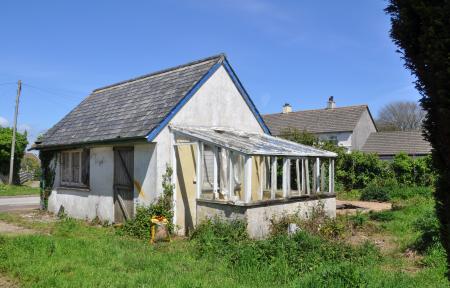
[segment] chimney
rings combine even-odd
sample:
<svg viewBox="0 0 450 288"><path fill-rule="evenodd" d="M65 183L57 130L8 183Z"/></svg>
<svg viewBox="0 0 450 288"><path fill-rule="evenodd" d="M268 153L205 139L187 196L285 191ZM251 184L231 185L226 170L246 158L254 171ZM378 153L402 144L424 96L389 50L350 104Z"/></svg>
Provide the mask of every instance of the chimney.
<svg viewBox="0 0 450 288"><path fill-rule="evenodd" d="M330 109L336 108L336 104L334 100L334 97L332 96L330 96L327 103L327 107L325 108Z"/></svg>
<svg viewBox="0 0 450 288"><path fill-rule="evenodd" d="M292 112L292 107L289 103L285 103L283 106L282 113L285 114Z"/></svg>

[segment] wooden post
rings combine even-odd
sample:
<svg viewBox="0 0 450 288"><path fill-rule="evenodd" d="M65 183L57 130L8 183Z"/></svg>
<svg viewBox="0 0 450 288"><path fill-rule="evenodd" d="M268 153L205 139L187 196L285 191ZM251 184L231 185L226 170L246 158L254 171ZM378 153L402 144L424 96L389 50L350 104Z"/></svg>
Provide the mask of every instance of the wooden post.
<svg viewBox="0 0 450 288"><path fill-rule="evenodd" d="M10 158L10 164L9 175L8 184L11 185L13 184L14 164L15 144L16 139L17 121L19 105L19 100L21 92L21 80L19 80L18 83L17 93L16 97L16 101L14 117L13 131L11 147Z"/></svg>
<svg viewBox="0 0 450 288"><path fill-rule="evenodd" d="M329 162L328 169L329 167L328 176L329 174L328 181L328 192L331 193L332 193L332 178L333 180L332 175L332 161L334 161L330 158L329 157Z"/></svg>
<svg viewBox="0 0 450 288"><path fill-rule="evenodd" d="M228 155L229 173L229 187L228 196L228 200L231 200L233 195L234 195L234 172L233 161L232 156L233 158L233 153L230 149Z"/></svg>
<svg viewBox="0 0 450 288"><path fill-rule="evenodd" d="M172 150L171 148L172 160L172 184L174 188L173 190L172 197L173 217L172 222L174 226L175 228L176 226L177 212L177 190L178 188L176 184L177 184L177 170L176 149L179 149L176 145L176 139L175 135L173 131L171 131L171 144Z"/></svg>
<svg viewBox="0 0 450 288"><path fill-rule="evenodd" d="M251 200L252 192L252 163L253 157L250 155L245 155L244 170L244 202L248 204Z"/></svg>
<svg viewBox="0 0 450 288"><path fill-rule="evenodd" d="M296 164L296 175L297 187L298 195L301 195L302 188L301 188L303 183L300 182L301 178L300 180L300 159L297 159L295 160Z"/></svg>
<svg viewBox="0 0 450 288"><path fill-rule="evenodd" d="M213 198L215 199L219 198L218 191L218 181L219 177L218 168L218 160L219 162L218 150L217 146L213 146L214 161L213 166Z"/></svg>
<svg viewBox="0 0 450 288"><path fill-rule="evenodd" d="M277 187L277 157L272 157L271 170L271 199L275 199Z"/></svg>
<svg viewBox="0 0 450 288"><path fill-rule="evenodd" d="M331 186L330 193L334 193L335 192L334 188L335 189L335 160L333 159L331 159L331 178L330 182L331 182L330 188Z"/></svg>
<svg viewBox="0 0 450 288"><path fill-rule="evenodd" d="M320 187L320 191L321 193L325 192L325 164L323 161L321 165L320 180L321 180L320 183L321 183Z"/></svg>
<svg viewBox="0 0 450 288"><path fill-rule="evenodd" d="M290 159L285 157L284 159L283 157L283 173L282 180L283 178L282 186L283 194L283 198L287 198L289 194L290 187Z"/></svg>
<svg viewBox="0 0 450 288"><path fill-rule="evenodd" d="M302 167L301 176L302 177L301 181L302 187L301 185L302 189L301 191L303 192L300 194L305 194L307 193L306 188L306 179L305 179L306 177L305 160L303 157L301 160Z"/></svg>
<svg viewBox="0 0 450 288"><path fill-rule="evenodd" d="M306 194L309 195L311 194L310 187L310 183L309 162L308 158L305 158L305 173L306 189Z"/></svg>
<svg viewBox="0 0 450 288"><path fill-rule="evenodd" d="M315 191L316 193L320 191L320 158L317 157L316 159L315 166Z"/></svg>
<svg viewBox="0 0 450 288"><path fill-rule="evenodd" d="M263 160L261 161L260 178L260 191L259 200L263 200L264 189L266 180L266 158L265 156L261 156L260 160Z"/></svg>
<svg viewBox="0 0 450 288"><path fill-rule="evenodd" d="M197 184L196 188L197 194L197 198L200 198L202 193L202 172L203 152L203 143L199 141L197 143L197 162L196 171L197 175L196 180Z"/></svg>

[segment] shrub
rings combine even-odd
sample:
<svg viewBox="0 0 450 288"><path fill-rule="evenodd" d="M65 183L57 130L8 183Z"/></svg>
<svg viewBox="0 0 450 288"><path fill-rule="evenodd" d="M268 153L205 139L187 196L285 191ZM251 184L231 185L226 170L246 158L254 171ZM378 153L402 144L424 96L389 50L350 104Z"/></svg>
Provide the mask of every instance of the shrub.
<svg viewBox="0 0 450 288"><path fill-rule="evenodd" d="M288 231L288 225L292 223L297 224L300 229L314 235L320 236L327 239L339 239L344 238L345 234L348 230L349 223L345 221L347 219L339 218L331 218L326 215L323 205L319 205L313 208L308 218L302 218L298 216L298 214L283 215L282 217L271 219L271 236L286 235Z"/></svg>
<svg viewBox="0 0 450 288"><path fill-rule="evenodd" d="M356 211L358 212L354 215L349 216L349 218L351 221L354 228L359 228L363 227L366 222L367 222L368 218L367 214L363 213L359 211Z"/></svg>
<svg viewBox="0 0 450 288"><path fill-rule="evenodd" d="M435 246L439 244L439 223L434 211L429 211L417 219L413 224L414 230L421 233L420 235L414 244L414 247L420 252L425 252L431 247Z"/></svg>
<svg viewBox="0 0 450 288"><path fill-rule="evenodd" d="M338 183L340 181L346 190L357 189L361 189L367 186L371 182L378 177L384 178L388 178L389 170L387 164L380 160L377 155L358 151L353 151L350 153L340 154L336 163L336 176Z"/></svg>
<svg viewBox="0 0 450 288"><path fill-rule="evenodd" d="M12 141L13 129L8 127L0 127L0 174L8 175L9 173L11 153L11 145ZM24 133L16 132L16 137L14 159L14 164L13 175L14 183L18 184L18 173L20 169L20 164L23 157L25 153L26 147L28 143L27 138L27 132L25 131Z"/></svg>
<svg viewBox="0 0 450 288"><path fill-rule="evenodd" d="M408 199L416 196L427 197L427 198L432 197L433 191L433 187L415 186L396 185L391 187L390 188L390 194L391 198L396 199Z"/></svg>
<svg viewBox="0 0 450 288"><path fill-rule="evenodd" d="M207 253L213 253L241 242L249 239L246 228L246 224L244 221L238 220L225 221L217 217L206 220L200 223L191 235L191 239L196 241L200 254Z"/></svg>
<svg viewBox="0 0 450 288"><path fill-rule="evenodd" d="M300 231L291 236L284 234L275 235L266 240L254 241L248 239L242 222L237 221L227 222L218 219L214 219L203 222L191 237L200 255L212 256L230 266L237 277L245 277L247 280L254 275L264 275L264 282L268 281L276 283L286 283L314 270L322 274L329 268L326 267L353 265L352 268L362 265L372 264L379 260L379 253L375 246L368 243L355 247L340 241L333 241L317 235L313 235L306 231ZM343 283L360 283L360 277L352 273L346 268L330 274L328 278L344 278Z"/></svg>
<svg viewBox="0 0 450 288"><path fill-rule="evenodd" d="M433 186L435 179L435 173L432 167L431 156L422 157L416 158L409 157L406 153L402 152L395 155L390 165L390 168L393 172L399 184L409 185L428 186Z"/></svg>
<svg viewBox="0 0 450 288"><path fill-rule="evenodd" d="M119 233L123 233L142 239L150 239L150 232L151 224L150 219L154 216L164 216L168 221L168 226L169 232L173 232L173 206L172 201L174 187L171 181L173 171L170 167L166 167L166 172L163 176L163 194L159 197L151 204L147 206L138 206L136 209L136 217L127 221L119 231Z"/></svg>
<svg viewBox="0 0 450 288"><path fill-rule="evenodd" d="M391 188L388 186L379 185L376 183L370 183L367 187L362 190L361 196L361 200L368 201L376 201L385 202L390 200L390 192Z"/></svg>

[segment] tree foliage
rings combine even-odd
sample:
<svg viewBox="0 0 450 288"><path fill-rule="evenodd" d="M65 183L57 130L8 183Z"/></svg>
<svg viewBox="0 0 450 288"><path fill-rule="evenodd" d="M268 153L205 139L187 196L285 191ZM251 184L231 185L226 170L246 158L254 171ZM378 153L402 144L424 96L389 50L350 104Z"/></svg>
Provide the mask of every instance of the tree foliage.
<svg viewBox="0 0 450 288"><path fill-rule="evenodd" d="M450 8L450 0L390 0L386 12L391 16L391 37L399 49L406 66L416 77L416 87L422 96L421 103L427 114L424 123L425 136L433 147L432 154L434 166L437 170L439 175L437 180L435 197L436 201L436 212L440 222L440 229L441 241L447 253L447 261L450 265L450 135Z"/></svg>
<svg viewBox="0 0 450 288"><path fill-rule="evenodd" d="M0 127L0 174L7 175L9 174L10 161L11 153L11 146L13 130L12 128L6 127L4 128ZM26 147L28 143L26 131L24 134L17 132L16 135L16 141L14 157L14 172L13 178L15 182L18 181L18 173L20 169L20 164L25 152Z"/></svg>
<svg viewBox="0 0 450 288"><path fill-rule="evenodd" d="M420 130L425 116L425 111L421 108L417 102L411 101L396 101L398 102L393 102L386 105L380 110L377 121L377 126L379 130L384 131L403 131Z"/></svg>

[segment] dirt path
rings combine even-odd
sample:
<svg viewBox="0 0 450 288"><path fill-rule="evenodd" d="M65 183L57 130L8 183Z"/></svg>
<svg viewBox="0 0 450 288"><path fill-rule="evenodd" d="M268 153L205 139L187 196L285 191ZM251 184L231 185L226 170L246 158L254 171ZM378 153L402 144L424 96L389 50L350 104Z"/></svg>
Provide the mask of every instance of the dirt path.
<svg viewBox="0 0 450 288"><path fill-rule="evenodd" d="M1 221L0 222L0 235L8 235L27 234L32 234L36 233L36 231L18 226ZM4 287L2 286L0 285L0 287ZM0 283L1 285L1 281Z"/></svg>
<svg viewBox="0 0 450 288"><path fill-rule="evenodd" d="M13 288L19 287L19 285L13 280L1 274L0 275L0 287L4 287Z"/></svg>
<svg viewBox="0 0 450 288"><path fill-rule="evenodd" d="M356 211L366 212L373 211L377 212L381 211L390 210L392 209L392 204L387 202L380 202L358 201L352 201L340 200L336 200L336 204L337 212L338 214L355 213L356 213Z"/></svg>

